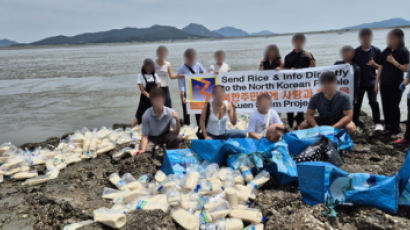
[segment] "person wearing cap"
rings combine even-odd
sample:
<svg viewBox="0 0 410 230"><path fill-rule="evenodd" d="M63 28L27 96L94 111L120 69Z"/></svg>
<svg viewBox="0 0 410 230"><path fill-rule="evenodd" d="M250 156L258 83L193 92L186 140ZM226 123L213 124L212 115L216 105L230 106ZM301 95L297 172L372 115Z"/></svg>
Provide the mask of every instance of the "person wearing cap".
<svg viewBox="0 0 410 230"><path fill-rule="evenodd" d="M314 95L310 100L306 114L306 120L301 124L301 128L305 129L322 125L331 126L338 129L345 129L351 134L355 133L356 127L352 121L353 115L353 108L350 97L346 94L337 90L337 79L335 73L331 72L324 72L320 78L321 92ZM317 110L318 116L314 117Z"/></svg>
<svg viewBox="0 0 410 230"><path fill-rule="evenodd" d="M179 135L180 127L178 113L172 109L164 106L166 98L164 91L160 88L153 88L150 93L150 101L152 105L149 109L144 112L142 119L142 137L139 150L133 154L140 154L146 152L152 152L154 145L164 144L168 148L178 148L184 139Z"/></svg>

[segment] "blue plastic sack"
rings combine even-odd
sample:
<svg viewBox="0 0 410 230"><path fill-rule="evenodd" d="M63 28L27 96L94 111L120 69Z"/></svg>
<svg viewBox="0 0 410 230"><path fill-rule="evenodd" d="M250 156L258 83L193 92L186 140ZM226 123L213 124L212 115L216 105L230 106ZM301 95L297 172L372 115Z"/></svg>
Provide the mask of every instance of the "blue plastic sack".
<svg viewBox="0 0 410 230"><path fill-rule="evenodd" d="M280 185L283 185L297 180L297 169L296 164L288 152L288 146L285 141L281 141L274 143L265 138L259 140L247 138L243 138L241 139L229 139L223 148L223 151L227 152L228 158L228 166L237 169L244 165L256 171L265 170L275 177Z"/></svg>
<svg viewBox="0 0 410 230"><path fill-rule="evenodd" d="M226 159L226 155L222 150L223 144L224 146L224 141L222 140L192 140L191 144L191 148L193 152L197 153L200 158L207 161L211 163L218 163L219 165L223 164Z"/></svg>
<svg viewBox="0 0 410 230"><path fill-rule="evenodd" d="M319 126L314 128L302 130L293 131L288 133L283 136L283 140L289 145L289 150L290 154L295 156L298 155L306 149L307 147L316 142L323 136L329 139L337 149L338 151L345 150L353 150L353 142L350 137L346 130L336 129L330 126Z"/></svg>
<svg viewBox="0 0 410 230"><path fill-rule="evenodd" d="M163 161L161 169L164 173L168 175L171 174L184 174L188 171L190 166L192 165L196 165L200 163L200 160L196 154L194 153L189 149L177 149L173 150L166 150L163 159Z"/></svg>
<svg viewBox="0 0 410 230"><path fill-rule="evenodd" d="M399 181L400 179L399 186L400 190L399 205L403 205L410 206L410 148L407 153L405 161L402 167L399 172Z"/></svg>
<svg viewBox="0 0 410 230"><path fill-rule="evenodd" d="M375 207L387 212L396 213L398 208L399 187L398 189L399 180L397 174L390 177L378 175L374 175L365 173L354 173L350 174L329 163L323 162L306 162L298 164L299 186L303 199L308 205L315 205L320 203L324 203L329 206L333 206L347 204L354 204Z"/></svg>

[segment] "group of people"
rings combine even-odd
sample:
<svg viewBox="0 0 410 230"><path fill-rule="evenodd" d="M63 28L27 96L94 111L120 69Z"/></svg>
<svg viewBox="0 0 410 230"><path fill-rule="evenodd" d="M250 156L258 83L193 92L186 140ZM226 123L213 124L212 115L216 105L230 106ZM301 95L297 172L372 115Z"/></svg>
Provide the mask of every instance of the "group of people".
<svg viewBox="0 0 410 230"><path fill-rule="evenodd" d="M363 99L366 92L372 112L375 131L386 130L392 138L396 139L398 143L410 143L410 124L403 139L397 140L400 133L400 109L399 105L404 88L410 81L410 73L405 80L403 75L409 68L409 51L405 48L404 35L402 29L394 29L389 32L387 42L387 48L382 51L371 44L373 35L371 29L364 29L359 32L360 46L355 49L350 46L344 46L341 50L341 60L334 64L351 64L354 71L354 96L353 103L347 94L337 91L337 80L335 74L331 72L323 73L320 79L321 90L311 98L306 113L306 119L304 113L287 113L288 129L303 129L320 125L328 125L354 133L357 126L363 126L359 119ZM169 84L170 80L177 79L183 109L183 121L184 125L190 125L190 117L186 109L187 101L185 91L185 76L210 72L215 74L232 71L230 67L225 61L225 52L221 50L215 52L215 63L207 69L196 60L196 50L189 48L184 53L184 63L179 69L178 73L174 74L170 63L166 61L168 50L164 45L157 48L157 60L145 59L137 81L141 92L139 104L133 125L142 124L142 133L141 152L146 151L155 144L166 144L171 148L180 143L181 138L178 134L180 126L178 114L172 109L172 105ZM227 130L228 119L234 126L237 120L236 105L225 100L225 91L223 86L218 85L213 88L211 101L204 106L202 113L195 116L198 127L198 137L206 139L224 139L236 137L249 137L259 139L265 136L272 141L278 141L286 128L279 115L272 107L272 101L269 94L259 94L257 98L257 108L250 116L248 130ZM306 68L316 66L316 61L312 53L304 50L306 39L305 35L297 32L292 39L294 49L286 55L283 62L277 45L271 45L267 47L259 66L259 70L273 70ZM376 99L380 88L385 123L384 127L381 122L379 104ZM410 95L409 93L408 104L410 111Z"/></svg>

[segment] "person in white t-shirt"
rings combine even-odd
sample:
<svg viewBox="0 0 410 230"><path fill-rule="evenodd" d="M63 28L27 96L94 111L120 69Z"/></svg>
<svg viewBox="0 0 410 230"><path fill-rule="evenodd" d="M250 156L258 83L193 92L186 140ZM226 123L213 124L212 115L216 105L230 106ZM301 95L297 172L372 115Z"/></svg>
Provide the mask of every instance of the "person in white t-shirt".
<svg viewBox="0 0 410 230"><path fill-rule="evenodd" d="M270 140L274 142L280 139L283 133L284 126L280 118L278 113L272 108L272 101L271 96L267 93L263 93L258 95L257 100L257 109L251 114L249 123L248 127L248 131L249 137L260 140L262 137L266 137Z"/></svg>
<svg viewBox="0 0 410 230"><path fill-rule="evenodd" d="M155 66L153 60L149 59L145 59L142 67L141 72L138 76L137 81L138 86L141 92L138 108L133 121L132 126L133 127L138 124L141 124L143 115L146 110L151 107L150 99L150 91L155 88L160 87L160 80L155 72Z"/></svg>
<svg viewBox="0 0 410 230"><path fill-rule="evenodd" d="M210 66L210 71L208 72L215 74L230 72L231 70L230 66L224 62L225 60L226 55L224 51L222 50L217 50L214 55L216 63Z"/></svg>
<svg viewBox="0 0 410 230"><path fill-rule="evenodd" d="M169 84L169 80L175 79L184 78L184 75L180 74L176 75L174 75L172 70L172 66L170 62L166 61L166 59L168 55L168 49L164 46L159 46L156 51L157 57L156 61L155 62L155 71L159 78L161 83L161 88L164 92L166 97L165 104L166 107L172 108L171 95L170 96Z"/></svg>

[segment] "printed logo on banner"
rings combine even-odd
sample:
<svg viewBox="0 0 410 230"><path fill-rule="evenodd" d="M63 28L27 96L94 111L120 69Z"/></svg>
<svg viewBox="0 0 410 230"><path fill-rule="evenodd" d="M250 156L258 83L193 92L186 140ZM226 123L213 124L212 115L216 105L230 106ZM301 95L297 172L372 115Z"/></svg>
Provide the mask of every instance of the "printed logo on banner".
<svg viewBox="0 0 410 230"><path fill-rule="evenodd" d="M208 77L190 78L189 81L190 96L189 101L190 108L191 110L195 110L202 109L205 103L211 99L213 86L214 87L218 83L218 79L215 75L215 77Z"/></svg>

